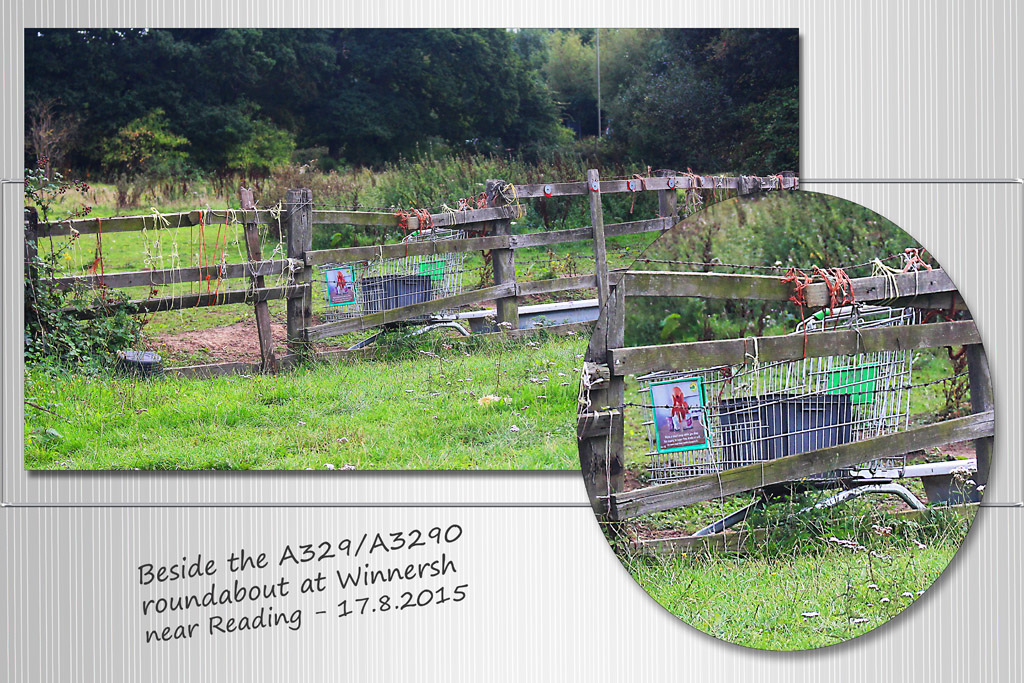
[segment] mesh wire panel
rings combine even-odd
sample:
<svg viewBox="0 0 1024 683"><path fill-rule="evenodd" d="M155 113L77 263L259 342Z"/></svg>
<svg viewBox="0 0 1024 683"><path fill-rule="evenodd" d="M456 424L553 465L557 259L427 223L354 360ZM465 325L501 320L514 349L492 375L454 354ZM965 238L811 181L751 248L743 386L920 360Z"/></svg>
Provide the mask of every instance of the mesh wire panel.
<svg viewBox="0 0 1024 683"><path fill-rule="evenodd" d="M327 264L319 267L316 276L321 283L326 321L331 322L370 314L456 295L462 292L464 253L439 253L430 255L415 255L343 264ZM414 233L403 239L403 243L445 241L465 238L463 231L434 228ZM428 322L434 318L452 314L454 310L449 309L408 319L408 322Z"/></svg>
<svg viewBox="0 0 1024 683"><path fill-rule="evenodd" d="M913 355L907 350L874 352L770 363L750 363L684 372L657 372L638 377L638 395L647 417L644 423L649 445L647 466L652 483L662 483L725 470L817 449L889 434L906 429L908 422ZM911 324L917 322L916 310L871 306L851 306L807 319L798 326L797 333ZM701 399L689 399L698 405L683 407L665 400L665 390L683 384L700 388ZM679 443L673 432L683 433L683 422L688 416L687 429L703 425L705 440L690 447L666 448L666 443ZM851 469L872 470L905 466L905 456L868 462ZM809 479L828 480L842 478L849 470L823 473Z"/></svg>

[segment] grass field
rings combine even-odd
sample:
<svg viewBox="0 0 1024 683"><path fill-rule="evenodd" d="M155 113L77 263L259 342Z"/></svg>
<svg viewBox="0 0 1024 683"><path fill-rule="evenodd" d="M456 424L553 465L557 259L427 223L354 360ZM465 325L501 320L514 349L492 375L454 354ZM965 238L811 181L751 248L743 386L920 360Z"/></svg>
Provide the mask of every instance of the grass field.
<svg viewBox="0 0 1024 683"><path fill-rule="evenodd" d="M722 640L748 647L771 650L796 650L826 647L864 634L893 619L919 599L947 567L965 537L973 516L964 518L948 512L932 511L930 524L899 523L891 516L871 515L872 525L879 529L856 534L848 530L818 529L817 535L795 548L773 554L765 543L755 555L696 554L665 558L622 558L634 579L663 607L689 625ZM836 537L864 545L847 548L827 539Z"/></svg>
<svg viewBox="0 0 1024 683"><path fill-rule="evenodd" d="M423 345L440 360L411 351L402 360L351 362L312 366L274 377L227 377L209 380L164 379L146 382L109 375L51 374L40 368L27 369L25 397L43 409L26 406L26 466L33 469L280 469L353 465L358 469L562 469L578 467L573 425L579 365L587 341L581 336L563 339L550 338L535 346L523 343ZM101 239L105 272L178 267L224 260L230 263L247 261L241 225L157 228L151 230L105 234ZM231 305L149 314L143 333L144 347L160 349L168 366L225 361L224 349L205 349L201 332L252 320L252 306ZM594 263L588 242L517 251L517 278L524 282L593 272ZM40 253L61 252L60 267L68 275L87 273L100 247L95 235L40 240ZM657 234L609 239L609 261L614 268L628 264ZM207 291L214 283L180 283L151 292L146 288L119 290L132 299ZM491 285L481 253L466 254L464 288ZM344 244L374 243L383 237L381 228L345 228ZM282 245L274 230L261 225L263 258L283 258ZM161 344L165 336L196 332L199 340L187 351L170 352ZM115 215L106 186L93 186L93 215ZM523 301L520 305L594 296L594 292L575 291ZM345 347L368 335L364 333L329 339L316 347ZM157 205L162 213L193 209L202 204L177 201ZM313 243L325 245L337 227L317 225ZM314 320L320 322L325 309L321 290L314 289ZM284 301L269 303L273 322L284 323ZM477 401L492 394L505 400L485 408ZM220 284L220 290L246 288L246 280ZM267 287L281 284L279 277L267 277ZM537 229L513 225L516 231Z"/></svg>
<svg viewBox="0 0 1024 683"><path fill-rule="evenodd" d="M275 376L233 376L204 380L168 378L145 381L112 376L87 376L28 369L25 379L25 398L51 413L26 405L25 436L27 469L296 469L353 466L357 469L575 469L578 461L573 419L578 385L578 369L586 342L580 335L529 342L482 343L468 350L460 343L437 348L437 358L416 353L399 360L318 364ZM502 400L481 406L484 396L497 396Z"/></svg>

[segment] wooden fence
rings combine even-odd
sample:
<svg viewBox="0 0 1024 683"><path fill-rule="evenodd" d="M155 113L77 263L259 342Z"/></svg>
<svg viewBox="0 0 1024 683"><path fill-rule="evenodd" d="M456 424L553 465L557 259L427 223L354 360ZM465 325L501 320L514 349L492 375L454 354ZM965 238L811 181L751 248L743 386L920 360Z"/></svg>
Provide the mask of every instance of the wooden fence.
<svg viewBox="0 0 1024 683"><path fill-rule="evenodd" d="M793 288L778 277L662 271L628 271L615 274L608 305L599 319L586 358L592 410L579 413L577 427L581 464L593 507L609 520L618 521L802 478L879 458L900 456L918 450L973 439L977 455L976 483L983 486L988 480L994 431L993 394L985 350L973 320L820 332L637 347L624 347L626 299L637 296L688 297L785 301L795 294ZM758 360L764 362L962 345L967 348L972 415L883 436L779 458L775 460L624 492L624 378L659 370L680 371L745 364L755 352ZM965 310L957 290L943 270L898 274L895 281L884 276L852 279L852 290L858 303L882 302L921 308L949 308L954 301ZM803 291L808 306L827 307L829 294L825 283L814 283Z"/></svg>
<svg viewBox="0 0 1024 683"><path fill-rule="evenodd" d="M314 224L397 227L400 217L391 213L315 209L310 189L290 189L279 209L255 208L251 192L241 190L241 211L193 211L105 218L87 218L47 223L26 222L26 253L34 252L39 238L138 231L160 231L174 228L242 223L245 229L248 262L61 277L55 280L57 285L115 289L134 287L154 288L179 284L246 279L246 286L215 292L141 298L130 301L141 313L245 303L254 305L261 350L260 371L273 372L278 368L271 337L266 301L284 299L287 303L288 347L294 357L306 352L310 342L494 300L498 322L517 330L519 300L525 296L595 288L601 305L608 299L610 287L605 240L610 237L667 230L678 222L677 197L679 191L733 191L740 193L797 188L797 177L709 176L664 172L656 177L601 181L596 170L589 171L585 181L513 186L518 200L549 197L589 197L591 221L590 227L514 235L510 226L520 208L503 201L508 185L502 180L486 181L486 208L430 214L431 227L465 229L479 235L462 239L313 250L312 240ZM329 264L345 264L397 257L485 251L491 252L495 284L455 295L334 322L313 325L313 267ZM522 282L516 279L515 254L518 249L581 241L592 242L595 274ZM657 192L659 208L658 218L604 225L601 194ZM259 245L257 225L279 223L284 237L287 258L264 260ZM251 371L252 364L222 363L225 372ZM286 284L266 287L266 276L285 276ZM186 374L220 374L216 367L204 366L202 373L185 367ZM418 216L406 218L409 232L420 229Z"/></svg>

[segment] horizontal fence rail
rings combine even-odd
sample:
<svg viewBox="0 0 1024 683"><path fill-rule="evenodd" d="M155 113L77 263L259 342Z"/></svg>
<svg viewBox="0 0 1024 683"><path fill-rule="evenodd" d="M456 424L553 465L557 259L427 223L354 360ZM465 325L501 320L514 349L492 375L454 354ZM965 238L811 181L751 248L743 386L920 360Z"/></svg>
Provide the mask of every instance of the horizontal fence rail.
<svg viewBox="0 0 1024 683"><path fill-rule="evenodd" d="M749 361L770 362L874 352L981 344L980 334L972 320L849 330L823 331L773 336L609 349L610 367L614 376L637 375L664 369L683 370L742 364Z"/></svg>
<svg viewBox="0 0 1024 683"><path fill-rule="evenodd" d="M303 291L308 289L308 285L268 287L241 290L232 290L204 293L196 293L131 300L126 303L136 313L150 313L225 305L246 304L291 298L302 295ZM81 319L93 318L104 314L103 306L93 306L85 309L73 308L63 309L69 314Z"/></svg>
<svg viewBox="0 0 1024 683"><path fill-rule="evenodd" d="M632 347L624 346L626 300L637 297L673 297L801 303L807 312L829 308L840 295L844 306L853 303L947 311L967 311L962 298L947 273L938 268L849 279L840 287L820 281L809 283L798 292L795 285L778 275L657 270L626 270L612 273L614 305L605 308L588 351L584 382L589 388L587 408L578 412L577 425L582 470L594 510L615 521L818 475L852 465L958 441L973 440L977 455L977 482L987 481L993 437L993 411L991 382L980 334L972 319L850 329L816 329L781 335ZM626 468L625 451L624 387L627 376L643 377L649 373L728 369L752 363L775 363L940 347L965 347L967 355L973 416L847 443L842 446L772 459L752 466L728 468L708 475L698 474L677 482L622 493Z"/></svg>
<svg viewBox="0 0 1024 683"><path fill-rule="evenodd" d="M98 218L82 218L38 224L39 236L67 236L75 233L84 235L108 232L118 232L235 223L275 224L283 219L283 212L289 211L289 204L279 207L248 210L206 210ZM600 194L677 190L737 190L741 192L764 190L797 189L800 180L793 176L703 176L679 174L675 176L645 177L641 182L637 179L600 181ZM399 218L395 213L333 210L312 210L313 224L327 224L388 227L399 225ZM471 223L506 219L514 215L514 205L431 214L432 224L439 227L448 227ZM589 192L586 182L515 185L516 193L519 199L574 196L587 196ZM419 228L418 219L410 215L407 223L410 230ZM629 189L628 183L634 183L636 190ZM546 188L552 189L550 195L545 192Z"/></svg>
<svg viewBox="0 0 1024 683"><path fill-rule="evenodd" d="M771 485L799 480L806 476L851 466L871 459L897 456L936 446L994 436L994 416L992 410L888 435L816 450L671 483L610 495L607 504L607 515L611 520L621 521L649 513L667 510Z"/></svg>
<svg viewBox="0 0 1024 683"><path fill-rule="evenodd" d="M793 286L778 276L668 271L645 271L631 270L622 275L627 297L658 297L671 296L778 301L788 301L794 294ZM910 300L922 296L956 292L956 287L946 273L938 269L897 274L890 277L881 276L854 278L850 281L852 297L857 303ZM812 308L827 307L831 301L826 283L816 282L808 285L804 291L805 305Z"/></svg>
<svg viewBox="0 0 1024 683"><path fill-rule="evenodd" d="M128 301L135 311L145 313L231 304L254 304L261 349L261 371L272 372L277 369L266 301L286 299L288 348L294 356L306 353L305 344L341 334L397 323L449 318L453 309L494 300L498 324L508 333L519 328L518 298L584 289L597 289L600 305L608 295L609 276L605 238L670 230L680 220L677 207L679 191L714 192L742 194L765 190L794 190L800 182L795 176L703 176L675 171L660 171L657 176L601 180L596 170L589 170L585 181L513 185L502 180L488 180L478 208L434 213L316 209L310 189L288 189L283 201L273 206L258 206L250 189L239 189L239 209L210 209L111 217L89 217L39 223L33 211L26 212L26 257L35 253L39 238L93 236L134 231L157 236L164 231L189 228L189 235L210 236L200 229L235 224L244 232L248 262L62 276L50 280L55 287L106 290L148 287L151 296ZM324 324L313 325L314 268L357 263L375 264L390 259L421 258L486 251L493 271L495 285L468 292L431 291L432 299ZM516 281L515 251L570 242L592 242L595 274L520 282ZM384 228L395 238L392 227L407 236L427 228L459 229L466 225L471 236L458 239L425 240L321 250L312 249L312 226L318 224ZM526 215L521 201L549 197L587 197L592 224L581 228L514 234L511 222ZM658 217L605 225L600 194L657 192ZM262 259L259 225L278 226L288 258ZM157 288L205 282L207 291L158 295ZM102 300L90 309L68 309L69 313L83 318L103 314L106 306ZM223 281L247 279L249 287L220 290ZM266 286L269 276L281 276L280 286Z"/></svg>
<svg viewBox="0 0 1024 683"><path fill-rule="evenodd" d="M504 297L518 297L537 294L593 288L596 284L593 274L520 283L511 282L465 292L458 295L434 299L426 302L394 308L363 316L310 327L305 330L306 340L311 342L349 332L365 330L446 310L480 303Z"/></svg>
<svg viewBox="0 0 1024 683"><path fill-rule="evenodd" d="M138 287L155 287L220 279L223 280L262 276L279 275L287 271L288 260L269 260L245 263L235 263L165 269L159 269L61 277L49 280L53 285L64 288L80 287L115 289Z"/></svg>

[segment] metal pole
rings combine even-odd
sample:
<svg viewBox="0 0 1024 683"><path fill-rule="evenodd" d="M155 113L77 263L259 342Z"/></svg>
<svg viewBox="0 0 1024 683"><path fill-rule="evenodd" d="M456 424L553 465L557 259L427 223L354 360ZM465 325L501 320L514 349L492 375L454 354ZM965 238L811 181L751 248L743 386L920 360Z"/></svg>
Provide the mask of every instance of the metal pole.
<svg viewBox="0 0 1024 683"><path fill-rule="evenodd" d="M595 29L596 43L596 69L597 91L597 119L598 123L597 130L597 137L598 139L602 136L601 115L601 84L600 75L601 71L600 66L600 28ZM596 142L595 144L595 152L596 150Z"/></svg>

